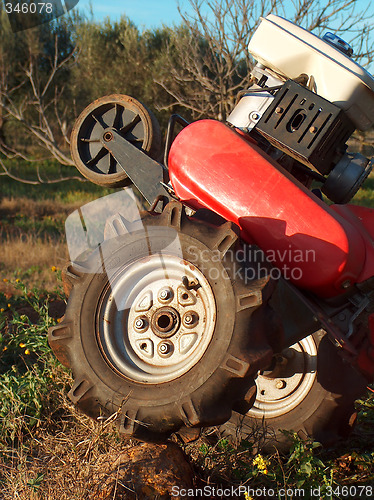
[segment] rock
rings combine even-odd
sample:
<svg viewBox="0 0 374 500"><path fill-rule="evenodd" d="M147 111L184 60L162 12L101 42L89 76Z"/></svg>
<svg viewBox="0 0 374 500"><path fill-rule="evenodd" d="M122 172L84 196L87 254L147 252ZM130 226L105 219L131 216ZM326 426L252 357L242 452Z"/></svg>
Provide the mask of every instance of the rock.
<svg viewBox="0 0 374 500"><path fill-rule="evenodd" d="M194 473L183 451L174 443L169 442L165 444L141 444L128 449L116 456L106 454L100 457L100 472L93 486L93 490L89 497L90 500L114 500L152 499L165 500L171 498L176 499L183 498L177 495L171 495L182 489L193 488Z"/></svg>

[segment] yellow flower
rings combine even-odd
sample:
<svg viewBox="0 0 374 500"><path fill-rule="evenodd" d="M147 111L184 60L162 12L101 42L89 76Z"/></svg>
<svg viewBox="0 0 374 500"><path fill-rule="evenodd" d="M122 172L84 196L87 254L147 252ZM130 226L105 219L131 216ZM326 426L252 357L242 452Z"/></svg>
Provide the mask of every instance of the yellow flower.
<svg viewBox="0 0 374 500"><path fill-rule="evenodd" d="M30 355L30 353L29 349L26 349L24 353L26 355Z"/></svg>
<svg viewBox="0 0 374 500"><path fill-rule="evenodd" d="M26 347L26 344L25 344L21 342L21 343L18 345L22 348Z"/></svg>
<svg viewBox="0 0 374 500"><path fill-rule="evenodd" d="M253 497L252 497L247 493L249 492L244 492L244 496L245 500L254 500Z"/></svg>
<svg viewBox="0 0 374 500"><path fill-rule="evenodd" d="M56 266L52 266L51 268L52 272L56 272L57 271L57 267Z"/></svg>
<svg viewBox="0 0 374 500"><path fill-rule="evenodd" d="M60 323L61 322L63 318L58 318L57 321L57 323Z"/></svg>
<svg viewBox="0 0 374 500"><path fill-rule="evenodd" d="M262 473L264 474L268 474L267 465L268 465L266 460L260 454L256 456L256 457L253 461L253 465L257 466L258 470Z"/></svg>
<svg viewBox="0 0 374 500"><path fill-rule="evenodd" d="M6 345L3 349L3 351L6 351L8 348Z"/></svg>
<svg viewBox="0 0 374 500"><path fill-rule="evenodd" d="M18 278L14 281L17 283L21 282L20 281L20 279Z"/></svg>
<svg viewBox="0 0 374 500"><path fill-rule="evenodd" d="M11 308L11 304L9 303L7 304L8 308Z"/></svg>
<svg viewBox="0 0 374 500"><path fill-rule="evenodd" d="M2 308L1 307L0 312L4 312L5 310L6 309Z"/></svg>
<svg viewBox="0 0 374 500"><path fill-rule="evenodd" d="M4 278L3 281L5 283L9 282L10 281L6 278Z"/></svg>

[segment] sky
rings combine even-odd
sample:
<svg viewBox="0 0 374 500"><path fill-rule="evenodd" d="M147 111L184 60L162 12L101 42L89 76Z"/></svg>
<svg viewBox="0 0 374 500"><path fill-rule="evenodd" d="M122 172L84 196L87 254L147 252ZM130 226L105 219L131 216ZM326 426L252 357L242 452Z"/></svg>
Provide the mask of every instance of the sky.
<svg viewBox="0 0 374 500"><path fill-rule="evenodd" d="M177 8L178 3L177 0L92 0L91 2L95 19L100 20L108 16L113 19L117 19L124 14L132 20L138 27L154 28L162 26L162 24L171 25L174 23L179 24L180 18ZM80 0L78 5L79 9L87 9L89 4L89 0ZM188 1L179 1L180 7L188 6Z"/></svg>
<svg viewBox="0 0 374 500"><path fill-rule="evenodd" d="M188 10L189 6L188 0L91 0L93 11L96 19L101 20L108 16L113 19L118 19L124 14L132 20L138 27L153 28L159 27L163 24L170 25L174 23L178 24L181 20L179 15L177 6L180 5L183 10ZM370 6L372 0L357 0L359 7L363 9ZM80 0L78 6L81 9L88 9L90 0ZM281 0L283 4L287 4L287 0Z"/></svg>

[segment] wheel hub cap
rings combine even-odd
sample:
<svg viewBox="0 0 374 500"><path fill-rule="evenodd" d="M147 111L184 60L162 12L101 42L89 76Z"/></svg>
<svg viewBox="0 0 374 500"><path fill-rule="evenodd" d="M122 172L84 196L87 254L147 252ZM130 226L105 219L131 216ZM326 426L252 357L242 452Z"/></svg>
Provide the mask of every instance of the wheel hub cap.
<svg viewBox="0 0 374 500"><path fill-rule="evenodd" d="M97 336L102 353L108 364L118 373L128 378L145 383L157 383L170 381L181 376L193 367L203 356L212 338L215 325L216 310L213 292L203 273L192 264L176 256L153 255L139 259L123 268L113 279L101 298L97 315ZM193 290L189 285L193 283Z"/></svg>
<svg viewBox="0 0 374 500"><path fill-rule="evenodd" d="M298 406L308 394L312 387L317 375L317 348L314 340L312 336L308 336L292 346L275 359L271 370L265 371L260 373L256 381L257 389L257 396L253 407L249 410L248 415L256 418L271 418L286 414Z"/></svg>

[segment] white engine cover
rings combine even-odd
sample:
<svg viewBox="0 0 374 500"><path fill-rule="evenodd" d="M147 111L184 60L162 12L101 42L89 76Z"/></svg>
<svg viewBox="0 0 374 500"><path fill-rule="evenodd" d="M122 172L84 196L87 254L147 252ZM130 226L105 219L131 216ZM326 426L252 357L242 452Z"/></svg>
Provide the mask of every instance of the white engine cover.
<svg viewBox="0 0 374 500"><path fill-rule="evenodd" d="M249 44L249 51L259 63L288 79L294 79L303 73L315 77L315 92L344 110L355 125L360 130L366 130L374 124L374 78L363 68L347 56L317 36L285 19L272 14L262 19Z"/></svg>

